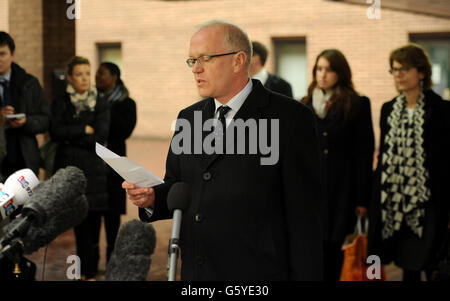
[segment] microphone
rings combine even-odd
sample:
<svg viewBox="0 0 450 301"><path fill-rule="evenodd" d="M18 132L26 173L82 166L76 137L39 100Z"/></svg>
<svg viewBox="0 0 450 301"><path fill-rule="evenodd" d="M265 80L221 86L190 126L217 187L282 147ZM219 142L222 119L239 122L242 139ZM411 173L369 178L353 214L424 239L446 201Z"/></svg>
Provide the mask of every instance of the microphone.
<svg viewBox="0 0 450 301"><path fill-rule="evenodd" d="M22 169L17 171L8 177L4 184L0 184L0 221L10 216L31 197L33 193L35 188L39 183L39 181L37 177L31 169Z"/></svg>
<svg viewBox="0 0 450 301"><path fill-rule="evenodd" d="M151 261L150 255L153 254L156 244L156 234L152 225L134 219L124 224L121 228L115 243L115 247L112 253L106 269L105 281L145 281L150 267Z"/></svg>
<svg viewBox="0 0 450 301"><path fill-rule="evenodd" d="M177 182L172 185L169 191L167 198L167 204L170 211L173 211L173 222L171 236L169 243L168 251L169 255L168 270L168 281L175 281L177 268L177 262L179 254L179 240L180 230L182 218L182 213L186 211L189 207L191 199L191 192L190 187L187 183L181 182Z"/></svg>
<svg viewBox="0 0 450 301"><path fill-rule="evenodd" d="M5 227L6 234L1 241L0 245L4 247L20 238L23 251L27 254L30 254L54 240L58 235L81 223L88 213L88 204L85 195L86 183L86 179L83 172L74 166L70 166L63 169L59 169L50 179L38 185L30 199L23 206L21 217L14 220Z"/></svg>

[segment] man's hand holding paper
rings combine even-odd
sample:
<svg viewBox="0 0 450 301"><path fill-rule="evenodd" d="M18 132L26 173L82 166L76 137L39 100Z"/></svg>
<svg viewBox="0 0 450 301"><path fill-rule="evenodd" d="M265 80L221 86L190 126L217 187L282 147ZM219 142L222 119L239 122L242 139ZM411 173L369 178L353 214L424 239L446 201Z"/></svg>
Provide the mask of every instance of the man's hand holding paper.
<svg viewBox="0 0 450 301"><path fill-rule="evenodd" d="M153 187L137 187L135 184L125 181L122 183L122 187L126 190L128 198L134 205L140 208L146 208L150 207L154 208L155 198L155 193Z"/></svg>
<svg viewBox="0 0 450 301"><path fill-rule="evenodd" d="M126 189L129 200L138 207L142 208L153 207L155 199L154 189L151 187L164 183L164 181L138 164L125 157L121 157L104 147L98 143L96 143L96 153L101 158L125 180L122 185L122 188Z"/></svg>
<svg viewBox="0 0 450 301"><path fill-rule="evenodd" d="M101 158L113 169L126 181L136 185L138 187L152 187L164 183L164 181L143 167L127 158L128 157L121 157L104 147L98 143L96 143L96 151L97 155Z"/></svg>

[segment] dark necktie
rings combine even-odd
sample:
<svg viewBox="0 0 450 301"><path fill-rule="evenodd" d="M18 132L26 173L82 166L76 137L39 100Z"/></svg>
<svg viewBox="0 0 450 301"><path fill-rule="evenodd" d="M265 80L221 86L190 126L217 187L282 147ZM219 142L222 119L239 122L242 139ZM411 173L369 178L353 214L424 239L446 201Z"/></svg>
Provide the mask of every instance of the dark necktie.
<svg viewBox="0 0 450 301"><path fill-rule="evenodd" d="M219 126L217 123L215 129L216 135L216 139L219 140L221 139L223 141L223 145L225 148L225 139L226 121L225 116L231 109L230 107L226 106L221 106L216 110L219 112L218 123L220 122L222 129L221 134L218 130L217 132L217 129Z"/></svg>
<svg viewBox="0 0 450 301"><path fill-rule="evenodd" d="M12 107L12 102L11 97L9 85L7 81L2 80L1 82L0 80L0 85L1 85L3 89L2 102L1 106L11 105Z"/></svg>
<svg viewBox="0 0 450 301"><path fill-rule="evenodd" d="M221 106L216 110L219 112L219 116L218 119L221 123L222 124L223 132L225 132L226 126L226 121L225 116L231 109L230 107L226 106Z"/></svg>

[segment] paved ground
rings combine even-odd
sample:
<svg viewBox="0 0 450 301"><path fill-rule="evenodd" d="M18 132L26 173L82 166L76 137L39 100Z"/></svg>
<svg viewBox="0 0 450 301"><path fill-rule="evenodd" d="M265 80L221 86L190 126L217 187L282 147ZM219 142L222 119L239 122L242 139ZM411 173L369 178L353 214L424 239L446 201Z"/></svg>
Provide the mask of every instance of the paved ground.
<svg viewBox="0 0 450 301"><path fill-rule="evenodd" d="M37 264L37 272L36 279L50 281L63 281L68 280L66 276L66 271L69 266L66 262L68 256L76 254L75 249L73 229L57 237L47 248L43 248L32 254L26 257ZM165 158L169 145L169 141L141 140L133 139L128 142L128 157L151 171L156 175L162 178L164 174L165 166ZM152 263L147 279L151 281L165 281L167 273L167 247L172 224L170 219L167 221L160 221L153 224L155 228L157 236L157 243L155 251L152 257ZM99 273L97 280L104 280L104 276L106 261L105 233L102 228L100 243L101 250L99 268ZM399 269L392 265L388 265L386 271L388 280L394 281L401 279L401 273ZM127 214L122 219L122 224L133 219L138 218L136 208L128 203ZM43 269L44 257L46 253L45 270Z"/></svg>

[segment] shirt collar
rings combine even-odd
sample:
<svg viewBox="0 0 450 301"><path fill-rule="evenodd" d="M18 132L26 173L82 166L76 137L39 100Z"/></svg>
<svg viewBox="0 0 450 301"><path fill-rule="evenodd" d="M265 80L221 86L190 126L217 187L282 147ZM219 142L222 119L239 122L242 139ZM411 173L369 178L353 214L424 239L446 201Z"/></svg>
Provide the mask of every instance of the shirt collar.
<svg viewBox="0 0 450 301"><path fill-rule="evenodd" d="M233 112L236 113L240 108L252 90L253 85L251 79L249 79L248 82L244 88L224 105L230 107ZM224 104L220 103L217 99L214 99L215 105L215 113L219 107L223 105Z"/></svg>
<svg viewBox="0 0 450 301"><path fill-rule="evenodd" d="M262 68L259 73L255 74L252 78L260 80L263 85L267 82L269 75L265 68Z"/></svg>
<svg viewBox="0 0 450 301"><path fill-rule="evenodd" d="M9 73L6 73L8 74L2 76L1 74L0 77L0 81L5 81L9 82L11 78L11 73L12 73L10 69Z"/></svg>

